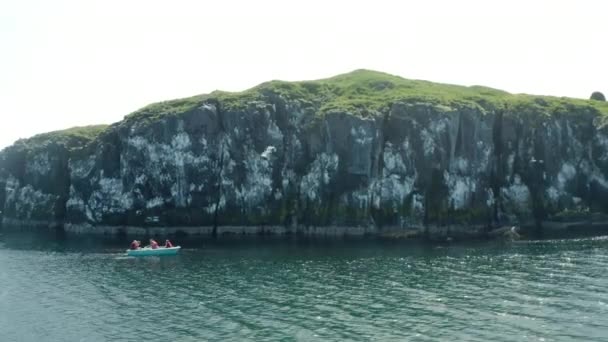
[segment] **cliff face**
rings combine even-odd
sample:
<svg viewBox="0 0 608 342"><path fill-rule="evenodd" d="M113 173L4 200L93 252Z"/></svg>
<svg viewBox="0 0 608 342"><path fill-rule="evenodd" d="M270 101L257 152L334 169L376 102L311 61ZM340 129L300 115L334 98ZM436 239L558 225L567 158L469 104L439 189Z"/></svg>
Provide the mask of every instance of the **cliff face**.
<svg viewBox="0 0 608 342"><path fill-rule="evenodd" d="M327 80L296 83L272 82L238 94L218 93L152 105L126 117L121 122L76 139L58 139L62 132L18 142L0 153L0 206L5 224L56 225L92 232L109 227L177 227L186 232L193 227L206 227L206 232L223 232L229 227L252 227L259 232L274 226L275 231L320 232L338 227L360 227L360 232L415 231L427 233L443 229L475 234L501 224L532 223L541 228L543 222L578 213L608 211L608 131L603 124L608 107L588 101L514 95L482 87L465 88L404 79L371 71L359 71Z"/></svg>

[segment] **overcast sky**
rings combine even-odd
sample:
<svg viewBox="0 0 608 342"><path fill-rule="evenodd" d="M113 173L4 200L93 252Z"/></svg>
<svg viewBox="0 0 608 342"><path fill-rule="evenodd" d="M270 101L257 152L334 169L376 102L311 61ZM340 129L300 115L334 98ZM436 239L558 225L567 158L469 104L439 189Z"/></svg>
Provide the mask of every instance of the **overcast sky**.
<svg viewBox="0 0 608 342"><path fill-rule="evenodd" d="M464 0L454 1L405 1L255 0L186 1L120 0L87 1L47 0L0 0L0 147L37 133L80 125L117 122L125 115L151 102L205 93L218 89L238 91L272 79L295 80L323 78L361 68L373 69L411 78L466 85L485 85L509 91L586 98L596 89L608 94L608 1L519 1Z"/></svg>

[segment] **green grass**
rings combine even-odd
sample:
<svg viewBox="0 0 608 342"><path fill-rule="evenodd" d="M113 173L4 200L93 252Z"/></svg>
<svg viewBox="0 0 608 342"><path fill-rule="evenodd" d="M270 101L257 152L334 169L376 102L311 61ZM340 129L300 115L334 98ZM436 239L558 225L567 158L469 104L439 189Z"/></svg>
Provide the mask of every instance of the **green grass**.
<svg viewBox="0 0 608 342"><path fill-rule="evenodd" d="M109 125L92 125L90 126L86 126L74 127L63 130L54 131L46 133L39 134L27 139L20 139L14 144L28 149L33 150L45 146L46 144L53 143L64 145L69 149L82 147L97 138Z"/></svg>
<svg viewBox="0 0 608 342"><path fill-rule="evenodd" d="M360 116L377 115L384 111L395 101L412 103L421 102L433 104L445 110L467 108L476 108L486 112L506 108L509 114L521 115L549 116L559 114L579 113L585 111L596 114L608 114L608 103L604 102L570 98L519 94L511 94L501 90L480 86L469 87L418 80L411 80L388 74L369 70L357 70L352 72L321 80L293 82L279 81L270 81L241 92L228 92L216 91L210 94L151 104L127 116L128 121L136 119L157 119L167 115L175 115L195 109L207 101L214 100L219 102L224 110L235 110L247 108L252 101L262 101L273 95L279 95L288 100L296 100L306 105L314 106L319 115L334 111L347 111Z"/></svg>

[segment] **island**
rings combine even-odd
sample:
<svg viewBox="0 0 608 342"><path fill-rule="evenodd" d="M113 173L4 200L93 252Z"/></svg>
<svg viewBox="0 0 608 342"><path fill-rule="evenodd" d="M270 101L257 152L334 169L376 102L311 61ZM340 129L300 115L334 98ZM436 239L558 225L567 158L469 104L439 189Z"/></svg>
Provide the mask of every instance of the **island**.
<svg viewBox="0 0 608 342"><path fill-rule="evenodd" d="M70 233L139 235L154 234L211 235L240 234L364 235L436 238L470 238L488 236L498 229L515 226L534 231L595 225L608 227L608 105L605 101L516 94L481 86L462 86L407 79L372 70L358 70L326 79L300 82L271 81L242 92L218 92L151 104L110 125L77 127L20 140L0 152L0 216L3 227L28 227L32 229L54 229Z"/></svg>

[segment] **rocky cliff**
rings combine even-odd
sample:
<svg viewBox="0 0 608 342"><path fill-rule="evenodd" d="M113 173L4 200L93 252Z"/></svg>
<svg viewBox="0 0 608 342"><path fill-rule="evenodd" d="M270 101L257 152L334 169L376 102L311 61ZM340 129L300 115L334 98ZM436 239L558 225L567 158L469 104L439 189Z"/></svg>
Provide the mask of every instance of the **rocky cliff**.
<svg viewBox="0 0 608 342"><path fill-rule="evenodd" d="M502 224L528 224L542 230L543 223L575 216L608 212L608 130L605 125L608 104L596 101L512 94L484 87L464 87L411 80L372 71L361 70L324 80L301 82L269 82L240 93L219 92L149 105L111 126L86 127L45 134L17 142L0 153L0 205L4 225L54 226L73 231L99 232L173 228L187 233L262 232L324 233L349 231L359 233L413 232L417 234L480 234Z"/></svg>

